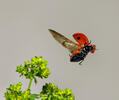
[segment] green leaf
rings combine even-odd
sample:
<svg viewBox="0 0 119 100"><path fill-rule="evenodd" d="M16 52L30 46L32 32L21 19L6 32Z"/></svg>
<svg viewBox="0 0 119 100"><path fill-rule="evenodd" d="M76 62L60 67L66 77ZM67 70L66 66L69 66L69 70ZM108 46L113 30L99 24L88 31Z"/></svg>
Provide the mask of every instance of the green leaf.
<svg viewBox="0 0 119 100"><path fill-rule="evenodd" d="M33 80L34 79L35 84L37 84L37 80L34 76Z"/></svg>
<svg viewBox="0 0 119 100"><path fill-rule="evenodd" d="M33 100L41 98L40 97L40 95L38 94L31 94L30 99Z"/></svg>

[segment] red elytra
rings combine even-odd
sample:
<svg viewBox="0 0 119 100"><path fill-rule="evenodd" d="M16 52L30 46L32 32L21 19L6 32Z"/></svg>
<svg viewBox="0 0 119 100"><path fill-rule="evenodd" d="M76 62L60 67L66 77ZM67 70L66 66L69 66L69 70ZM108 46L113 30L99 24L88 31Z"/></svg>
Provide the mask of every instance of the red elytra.
<svg viewBox="0 0 119 100"><path fill-rule="evenodd" d="M87 45L93 46L95 48L91 51L89 52L94 53L96 48L96 45L92 44L90 44L88 38L86 37L87 36L82 33L74 33L73 36L76 41L77 41L79 46L83 47Z"/></svg>
<svg viewBox="0 0 119 100"><path fill-rule="evenodd" d="M89 43L89 41L87 37L82 33L74 33L73 36L75 40L80 44L78 45L88 45Z"/></svg>

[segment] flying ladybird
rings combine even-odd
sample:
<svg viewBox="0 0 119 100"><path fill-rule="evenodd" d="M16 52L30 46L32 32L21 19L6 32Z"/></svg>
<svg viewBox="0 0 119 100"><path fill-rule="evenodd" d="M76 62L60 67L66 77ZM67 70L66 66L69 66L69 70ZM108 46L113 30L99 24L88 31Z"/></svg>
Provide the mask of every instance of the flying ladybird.
<svg viewBox="0 0 119 100"><path fill-rule="evenodd" d="M84 59L87 55L89 52L94 53L96 49L96 45L92 44L91 45L91 41L90 43L88 39L83 33L74 33L73 35L74 39L78 42L76 43L67 38L63 35L51 29L49 29L50 32L56 41L57 41L64 47L68 49L71 54L70 57L70 61L73 62L79 62L80 65L84 60Z"/></svg>

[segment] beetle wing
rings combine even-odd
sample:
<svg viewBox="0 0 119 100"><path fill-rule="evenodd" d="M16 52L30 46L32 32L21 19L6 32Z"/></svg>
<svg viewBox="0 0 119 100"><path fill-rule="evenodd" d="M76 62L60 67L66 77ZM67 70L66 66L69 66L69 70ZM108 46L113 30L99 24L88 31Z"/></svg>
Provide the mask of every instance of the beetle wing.
<svg viewBox="0 0 119 100"><path fill-rule="evenodd" d="M80 51L81 47L78 47L80 46L69 39L67 38L63 35L51 29L49 29L50 32L55 39L57 41L64 47L66 48L72 53L78 49L79 49Z"/></svg>
<svg viewBox="0 0 119 100"><path fill-rule="evenodd" d="M74 33L73 35L74 39L78 42L80 46L84 45L84 46L89 44L89 41L87 37L82 33Z"/></svg>

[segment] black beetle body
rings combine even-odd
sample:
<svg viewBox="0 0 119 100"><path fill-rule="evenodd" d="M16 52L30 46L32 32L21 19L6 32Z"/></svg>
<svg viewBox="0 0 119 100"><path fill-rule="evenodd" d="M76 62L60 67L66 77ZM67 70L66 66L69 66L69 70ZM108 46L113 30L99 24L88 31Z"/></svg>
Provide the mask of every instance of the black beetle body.
<svg viewBox="0 0 119 100"><path fill-rule="evenodd" d="M78 64L81 64L86 56L88 55L88 53L94 49L94 47L90 45L88 45L84 46L81 50L80 53L78 53L72 56L70 60L72 62L81 62Z"/></svg>

